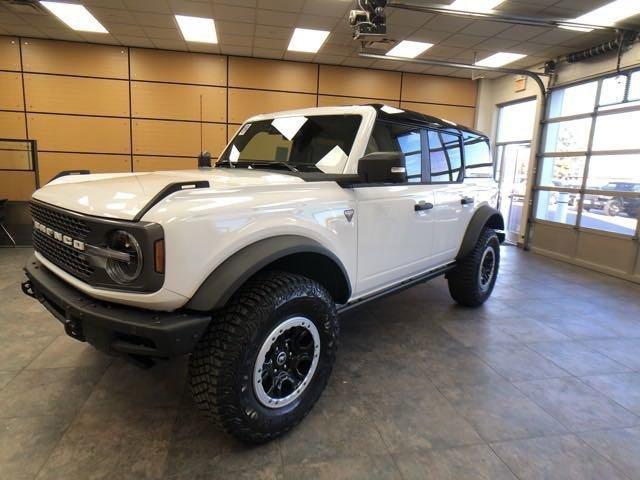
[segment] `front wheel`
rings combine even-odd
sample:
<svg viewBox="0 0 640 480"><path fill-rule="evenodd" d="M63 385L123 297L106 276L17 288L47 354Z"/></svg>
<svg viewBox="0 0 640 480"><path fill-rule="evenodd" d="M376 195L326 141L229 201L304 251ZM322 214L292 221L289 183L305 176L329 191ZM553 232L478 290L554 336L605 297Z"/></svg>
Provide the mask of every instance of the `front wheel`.
<svg viewBox="0 0 640 480"><path fill-rule="evenodd" d="M248 282L234 297L226 308L215 316L207 332L198 344L190 360L190 378L191 388L196 404L228 433L247 443L261 443L274 439L291 429L305 417L319 398L326 385L332 369L337 349L338 327L335 305L329 293L319 284L305 277L281 272L269 272Z"/></svg>
<svg viewBox="0 0 640 480"><path fill-rule="evenodd" d="M455 268L447 274L449 290L452 297L459 304L470 307L477 307L483 304L491 295L497 278L500 260L500 242L498 236L494 230L485 228L482 232L472 252L466 257L458 262Z"/></svg>

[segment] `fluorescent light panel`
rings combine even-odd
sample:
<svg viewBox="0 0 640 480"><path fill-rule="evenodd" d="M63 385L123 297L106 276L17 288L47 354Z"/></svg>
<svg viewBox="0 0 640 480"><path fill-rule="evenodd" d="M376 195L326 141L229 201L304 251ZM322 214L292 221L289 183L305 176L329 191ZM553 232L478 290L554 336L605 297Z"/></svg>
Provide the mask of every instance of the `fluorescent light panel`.
<svg viewBox="0 0 640 480"><path fill-rule="evenodd" d="M604 26L613 26L619 21L635 15L640 14L640 0L617 0L610 3L585 14L570 21L580 23L589 25ZM567 26L561 26L561 28L572 30L588 32L594 30L590 28L586 28Z"/></svg>
<svg viewBox="0 0 640 480"><path fill-rule="evenodd" d="M475 12L484 12L492 10L504 2L506 0L456 0L446 8L457 10Z"/></svg>
<svg viewBox="0 0 640 480"><path fill-rule="evenodd" d="M406 40L403 40L386 53L387 56L391 56L409 58L414 58L427 50L434 45L430 43L419 42Z"/></svg>
<svg viewBox="0 0 640 480"><path fill-rule="evenodd" d="M218 43L214 20L210 18L195 17L180 15L175 15L176 20L183 36L186 41L213 44Z"/></svg>
<svg viewBox="0 0 640 480"><path fill-rule="evenodd" d="M494 67L499 67L511 63L527 56L523 54L504 52L500 52L486 58L476 62L475 65L479 66Z"/></svg>
<svg viewBox="0 0 640 480"><path fill-rule="evenodd" d="M303 52L308 53L316 53L322 46L329 34L329 31L315 30L312 29L296 28L291 38L288 48L289 51Z"/></svg>
<svg viewBox="0 0 640 480"><path fill-rule="evenodd" d="M74 30L78 31L98 33L109 33L106 29L83 5L67 3L46 1L39 2L47 9L62 21Z"/></svg>

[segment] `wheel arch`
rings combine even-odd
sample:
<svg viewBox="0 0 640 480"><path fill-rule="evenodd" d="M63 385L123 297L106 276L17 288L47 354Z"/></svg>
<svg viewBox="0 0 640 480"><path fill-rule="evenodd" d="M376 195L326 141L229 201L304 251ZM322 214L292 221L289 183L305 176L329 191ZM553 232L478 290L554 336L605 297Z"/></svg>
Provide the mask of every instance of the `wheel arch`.
<svg viewBox="0 0 640 480"><path fill-rule="evenodd" d="M337 304L346 303L351 295L351 286L346 268L337 256L316 241L303 236L293 235L282 235L258 241L243 248L228 258L211 272L185 306L185 308L201 311L211 311L223 307L237 290L248 280L260 272L267 270L280 270L305 276L322 284L329 292Z"/></svg>
<svg viewBox="0 0 640 480"><path fill-rule="evenodd" d="M484 228L487 227L497 230L501 244L505 240L504 228L505 228L503 216L498 210L488 205L483 205L476 210L468 225L460 248L456 257L456 261L466 257L472 251L478 240Z"/></svg>

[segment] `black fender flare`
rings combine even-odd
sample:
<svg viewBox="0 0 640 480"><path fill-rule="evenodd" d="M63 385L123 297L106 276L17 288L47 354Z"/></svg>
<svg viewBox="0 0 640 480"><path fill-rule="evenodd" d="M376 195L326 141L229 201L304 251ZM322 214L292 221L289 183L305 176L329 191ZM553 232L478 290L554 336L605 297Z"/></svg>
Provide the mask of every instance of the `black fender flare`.
<svg viewBox="0 0 640 480"><path fill-rule="evenodd" d="M483 229L487 226L498 231L498 235L502 243L505 239L504 228L504 220L502 214L498 210L487 205L483 205L476 210L467 227L461 246L455 260L459 260L467 256L474 248L478 240Z"/></svg>
<svg viewBox="0 0 640 480"><path fill-rule="evenodd" d="M264 268L276 262L292 258L296 255L310 255L318 259L324 259L322 265L318 265L315 269L316 277L324 275L329 270L333 270L331 279L338 285L324 285L332 294L337 303L344 303L351 296L351 287L346 269L337 256L316 241L303 236L293 235L281 235L258 241L241 249L229 257L211 272L185 306L185 308L200 311L211 311L224 307L235 292L250 278ZM300 265L301 262L294 262L297 266L292 273L305 274L305 269L313 265ZM326 267L333 264L331 268Z"/></svg>

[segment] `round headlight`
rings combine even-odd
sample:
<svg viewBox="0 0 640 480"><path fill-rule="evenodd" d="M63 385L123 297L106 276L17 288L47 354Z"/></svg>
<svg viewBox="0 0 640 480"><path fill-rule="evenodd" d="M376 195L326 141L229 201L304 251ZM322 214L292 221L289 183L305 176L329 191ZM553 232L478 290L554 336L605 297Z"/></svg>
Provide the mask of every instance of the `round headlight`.
<svg viewBox="0 0 640 480"><path fill-rule="evenodd" d="M120 284L127 284L133 282L140 274L142 270L142 251L138 242L132 235L125 231L121 230L117 230L110 233L108 237L107 244L110 249L120 252L128 254L130 259L127 262L112 258L107 259L106 268L107 273L111 279Z"/></svg>

